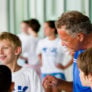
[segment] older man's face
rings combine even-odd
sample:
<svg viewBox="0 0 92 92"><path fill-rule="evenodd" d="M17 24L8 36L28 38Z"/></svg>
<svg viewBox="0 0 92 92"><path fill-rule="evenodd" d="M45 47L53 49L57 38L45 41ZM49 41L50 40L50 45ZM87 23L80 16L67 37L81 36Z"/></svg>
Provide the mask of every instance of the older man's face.
<svg viewBox="0 0 92 92"><path fill-rule="evenodd" d="M76 36L77 37L72 37L71 35L67 33L65 27L63 26L62 28L58 29L58 33L60 38L62 41L62 45L65 46L70 49L73 49L74 51L79 50L80 46L80 39Z"/></svg>

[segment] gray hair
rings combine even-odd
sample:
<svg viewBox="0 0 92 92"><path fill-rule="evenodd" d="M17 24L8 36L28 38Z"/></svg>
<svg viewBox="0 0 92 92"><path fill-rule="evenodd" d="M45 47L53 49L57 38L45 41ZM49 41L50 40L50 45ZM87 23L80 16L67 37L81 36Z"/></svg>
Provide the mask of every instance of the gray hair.
<svg viewBox="0 0 92 92"><path fill-rule="evenodd" d="M66 27L67 31L66 32L72 36L74 37L79 33L87 34L92 33L92 25L88 23L90 22L89 21L83 22L82 22L78 24L72 26L74 27L69 29L70 28ZM88 26L88 24L89 24L89 25Z"/></svg>
<svg viewBox="0 0 92 92"><path fill-rule="evenodd" d="M88 17L77 11L69 11L71 12L66 12L62 14L56 22L56 28L61 28L62 26L66 26L65 27L67 31L67 33L68 33L73 36L74 36L78 33L80 33L87 34L92 33L92 25L90 19Z"/></svg>

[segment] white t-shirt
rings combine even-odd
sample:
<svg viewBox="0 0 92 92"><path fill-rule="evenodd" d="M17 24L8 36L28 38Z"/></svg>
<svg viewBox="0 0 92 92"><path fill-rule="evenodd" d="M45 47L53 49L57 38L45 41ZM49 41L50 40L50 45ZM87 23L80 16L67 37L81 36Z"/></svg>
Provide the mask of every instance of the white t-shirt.
<svg viewBox="0 0 92 92"><path fill-rule="evenodd" d="M19 33L21 34L18 34L19 39L20 38L22 45L22 56L27 57L28 57L28 54L30 50L29 51L30 47L29 46L31 38L30 35L28 35L24 33Z"/></svg>
<svg viewBox="0 0 92 92"><path fill-rule="evenodd" d="M32 69L25 67L23 67L23 68L16 72L12 73L12 79L15 84L15 90L12 92L44 92L42 86L41 82L38 76Z"/></svg>
<svg viewBox="0 0 92 92"><path fill-rule="evenodd" d="M32 65L38 64L38 59L36 54L36 50L39 39L38 37L34 37L30 35L27 35L23 33L22 33L18 35L22 43L22 56L23 56L28 58L28 63Z"/></svg>
<svg viewBox="0 0 92 92"><path fill-rule="evenodd" d="M28 56L28 60L29 64L34 65L38 64L39 62L38 63L38 58L36 52L37 47L39 40L39 39L40 38L36 37L31 36L30 46L29 44L30 48L30 50Z"/></svg>
<svg viewBox="0 0 92 92"><path fill-rule="evenodd" d="M64 71L62 70L57 68L56 65L56 64L60 63L63 64L64 54L64 48L62 45L61 47L60 40L61 39L57 38L54 40L49 40L48 38L44 38L46 39L41 40L38 45L37 50L37 52L38 56L40 53L42 56L42 63L41 72L44 73L59 73Z"/></svg>

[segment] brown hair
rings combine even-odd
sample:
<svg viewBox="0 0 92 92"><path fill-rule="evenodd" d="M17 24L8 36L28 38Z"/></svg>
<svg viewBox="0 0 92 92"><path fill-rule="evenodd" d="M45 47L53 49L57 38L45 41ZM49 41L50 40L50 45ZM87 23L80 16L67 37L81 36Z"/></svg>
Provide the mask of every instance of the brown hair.
<svg viewBox="0 0 92 92"><path fill-rule="evenodd" d="M24 23L28 25L29 23L29 21L28 20L24 20L20 23Z"/></svg>
<svg viewBox="0 0 92 92"><path fill-rule="evenodd" d="M89 49L79 55L77 62L78 62L78 67L83 71L85 75L87 75L91 73L92 75L92 48Z"/></svg>
<svg viewBox="0 0 92 92"><path fill-rule="evenodd" d="M38 33L40 30L41 25L40 24L38 20L36 19L30 19L29 22L29 27L33 29L34 32Z"/></svg>
<svg viewBox="0 0 92 92"><path fill-rule="evenodd" d="M58 28L62 28L60 27L65 26L66 30L67 28L68 33L72 34L70 35L75 34L81 32L81 33L88 34L92 32L91 22L88 17L77 11L69 11L71 12L66 12L62 14L56 22L56 27Z"/></svg>
<svg viewBox="0 0 92 92"><path fill-rule="evenodd" d="M8 40L16 47L21 47L21 42L19 38L17 38L19 37L11 33L7 32L2 32L0 35L0 40Z"/></svg>
<svg viewBox="0 0 92 92"><path fill-rule="evenodd" d="M55 21L51 20L44 22L47 23L49 27L55 29L55 35L57 35L57 30L55 25Z"/></svg>
<svg viewBox="0 0 92 92"><path fill-rule="evenodd" d="M11 42L11 44L13 44L15 48L19 47L23 47L22 46L20 39L18 38L19 37L11 33L7 32L2 32L0 35L0 40L2 41L3 40L7 40ZM17 56L21 56L20 55L22 51L21 51L19 55Z"/></svg>

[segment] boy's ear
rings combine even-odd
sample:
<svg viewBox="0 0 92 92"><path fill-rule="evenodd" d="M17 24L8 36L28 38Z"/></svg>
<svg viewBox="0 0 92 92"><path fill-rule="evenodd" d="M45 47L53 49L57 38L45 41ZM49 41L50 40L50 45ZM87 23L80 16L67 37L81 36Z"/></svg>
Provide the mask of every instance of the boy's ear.
<svg viewBox="0 0 92 92"><path fill-rule="evenodd" d="M15 84L16 83L12 82L10 87L10 91L12 92L14 90L14 86Z"/></svg>
<svg viewBox="0 0 92 92"><path fill-rule="evenodd" d="M22 51L22 48L21 47L17 47L15 51L15 55L19 55Z"/></svg>

